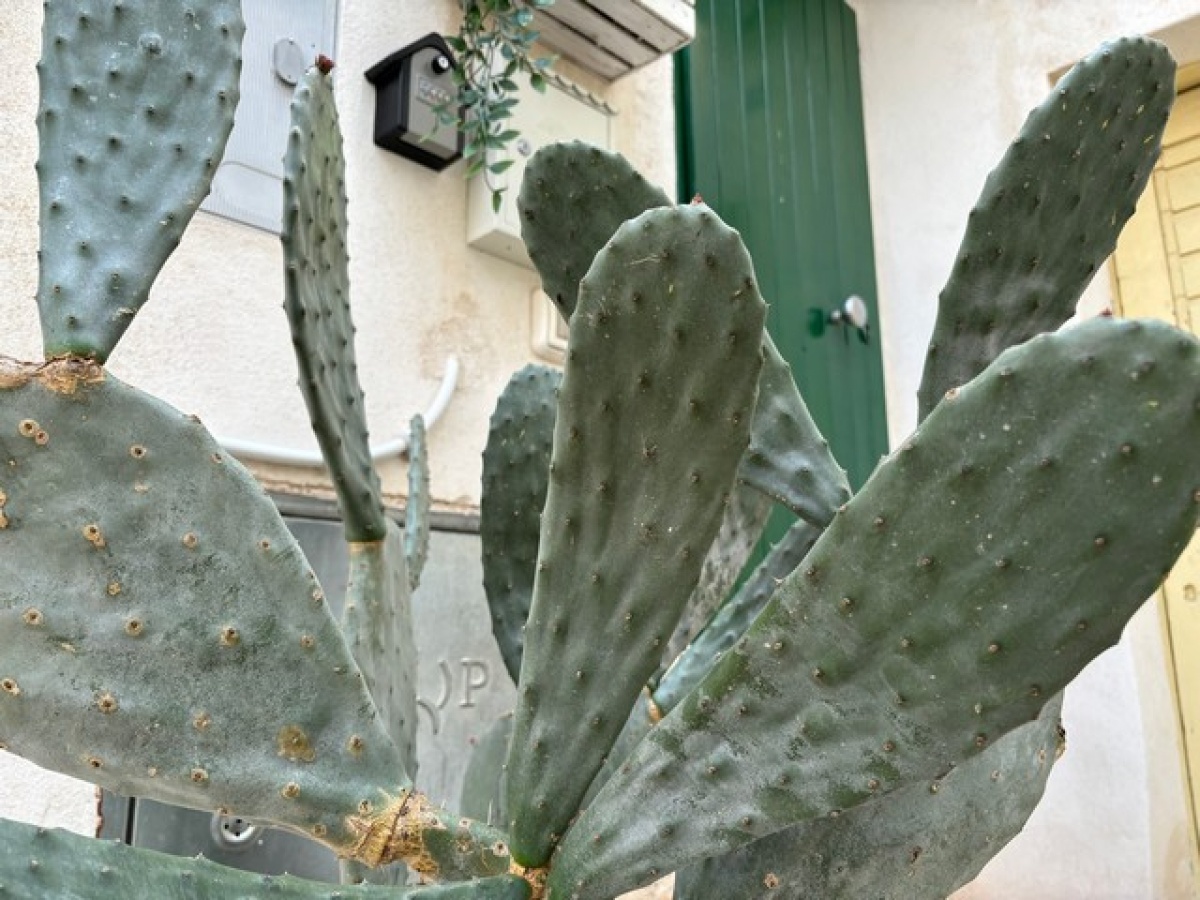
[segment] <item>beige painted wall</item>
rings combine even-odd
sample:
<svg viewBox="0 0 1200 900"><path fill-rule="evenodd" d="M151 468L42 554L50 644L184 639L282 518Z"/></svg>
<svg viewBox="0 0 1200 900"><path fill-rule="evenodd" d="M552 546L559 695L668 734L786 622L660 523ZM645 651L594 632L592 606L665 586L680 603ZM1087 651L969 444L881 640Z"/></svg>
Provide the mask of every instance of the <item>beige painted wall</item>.
<svg viewBox="0 0 1200 900"><path fill-rule="evenodd" d="M471 508L478 503L480 462L491 405L511 373L530 360L530 292L538 284L534 273L466 247L467 194L460 165L438 174L373 147L374 90L359 74L385 55L430 31L451 32L458 22L455 0L342 0L337 59L337 93L346 140L353 298L358 335L357 351L373 438L379 442L401 436L411 415L424 409L437 389L449 354L462 362L458 389L443 419L430 432L433 493L440 508ZM149 301L110 360L114 373L198 416L218 435L315 449L295 375L295 365L282 309L281 256L277 237L201 212L158 281ZM34 67L40 51L40 1L9 0L0 6L0 38L8 75L0 103L0 270L3 353L28 359L41 358L36 314L37 187L35 178L37 81ZM616 107L616 145L658 184L674 184L674 145L670 61L665 60L609 86L563 64L559 69ZM85 829L96 811L92 788L16 766L0 754L0 816ZM271 488L319 493L326 483L318 472L260 467L257 472ZM397 460L383 466L384 488L394 501L405 493L405 467Z"/></svg>
<svg viewBox="0 0 1200 900"><path fill-rule="evenodd" d="M1200 15L1198 0L848 0L858 15L889 425L892 442L901 441L917 421L915 397L939 291L948 274L969 212L988 172L1051 83L1049 78L1108 38L1128 33L1157 32L1182 62L1200 59L1196 25L1185 20ZM1161 644L1154 609L1147 609L1127 631L1125 642L1092 665L1067 693L1068 752L1051 779L1047 797L1023 834L961 895L962 900L1072 898L1095 900L1163 900L1189 897L1185 823L1171 702L1164 683ZM1110 286L1102 275L1085 296L1084 308L1092 313L1111 304Z"/></svg>

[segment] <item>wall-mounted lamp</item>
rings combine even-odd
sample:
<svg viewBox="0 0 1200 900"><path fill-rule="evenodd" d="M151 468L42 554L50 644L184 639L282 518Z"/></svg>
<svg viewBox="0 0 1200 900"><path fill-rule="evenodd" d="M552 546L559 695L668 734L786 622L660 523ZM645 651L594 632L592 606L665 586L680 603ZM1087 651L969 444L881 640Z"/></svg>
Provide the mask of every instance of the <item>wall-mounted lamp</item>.
<svg viewBox="0 0 1200 900"><path fill-rule="evenodd" d="M462 156L462 135L456 127L440 125L436 110L437 106L455 101L458 92L453 80L454 57L441 35L431 33L393 53L367 70L365 76L377 89L374 141L376 145L413 160L439 172Z"/></svg>

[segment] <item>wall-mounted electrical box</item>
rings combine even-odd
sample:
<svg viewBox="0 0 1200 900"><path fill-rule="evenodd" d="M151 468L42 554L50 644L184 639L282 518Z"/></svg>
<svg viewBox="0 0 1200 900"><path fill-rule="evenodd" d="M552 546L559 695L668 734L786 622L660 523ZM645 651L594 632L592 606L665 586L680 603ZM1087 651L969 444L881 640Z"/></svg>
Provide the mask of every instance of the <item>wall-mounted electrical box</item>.
<svg viewBox="0 0 1200 900"><path fill-rule="evenodd" d="M482 175L472 179L468 187L468 243L474 248L529 268L533 268L521 239L521 229L517 206L517 196L528 160L540 146L560 141L579 140L607 149L612 147L614 110L601 100L552 73L547 73L545 92L538 92L530 86L527 76L519 76L519 100L510 124L521 136L509 146L507 152L515 164L501 175L492 179L492 184L505 188L500 209L494 211L490 186ZM489 152L489 163L499 158Z"/></svg>
<svg viewBox="0 0 1200 900"><path fill-rule="evenodd" d="M307 68L314 64L319 54L334 56L337 18L337 0L254 0L242 4L246 27L240 83L241 96L226 151L214 177L211 193L201 206L206 211L275 233L280 229L283 163L290 120L290 105L295 86Z"/></svg>
<svg viewBox="0 0 1200 900"><path fill-rule="evenodd" d="M440 35L431 33L419 40L395 52L367 70L365 76L376 88L375 144L438 171L460 158L462 151L462 135L454 125L440 125L437 108L451 104L458 94L453 78L454 61L449 47Z"/></svg>
<svg viewBox="0 0 1200 900"><path fill-rule="evenodd" d="M553 4L535 13L535 26L541 43L582 67L608 80L614 80L677 50L691 42L696 32L694 0L557 0Z"/></svg>

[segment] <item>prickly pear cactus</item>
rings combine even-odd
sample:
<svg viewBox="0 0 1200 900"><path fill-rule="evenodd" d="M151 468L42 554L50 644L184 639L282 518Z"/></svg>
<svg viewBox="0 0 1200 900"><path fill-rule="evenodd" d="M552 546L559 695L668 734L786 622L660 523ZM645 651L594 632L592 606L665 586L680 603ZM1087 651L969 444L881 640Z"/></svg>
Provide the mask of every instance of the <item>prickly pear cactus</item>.
<svg viewBox="0 0 1200 900"><path fill-rule="evenodd" d="M623 225L599 254L580 286L554 433L554 445L507 772L511 843L514 859L524 866L544 866L643 686L655 669L717 531L738 464L748 444L759 374L765 305L757 291L753 269L739 237L704 206L654 209Z"/></svg>
<svg viewBox="0 0 1200 900"><path fill-rule="evenodd" d="M404 537L397 525L389 521L384 541L350 544L350 572L342 622L345 639L361 669L368 688L387 730L400 752L405 770L412 776L416 771L416 649L412 620L412 604L404 550Z"/></svg>
<svg viewBox="0 0 1200 900"><path fill-rule="evenodd" d="M670 197L639 174L623 157L578 141L542 147L528 163L518 199L523 241L542 278L544 289L566 320L571 320L578 300L579 283L591 267L595 256L623 222L649 209L671 205Z"/></svg>
<svg viewBox="0 0 1200 900"><path fill-rule="evenodd" d="M788 507L797 515L821 529L828 524L837 508L850 498L850 488L844 471L835 460L826 441L813 421L791 374L791 369L768 336L764 343L764 360L751 444L740 466L738 479L756 487L772 499Z"/></svg>
<svg viewBox="0 0 1200 900"><path fill-rule="evenodd" d="M620 156L579 142L545 145L529 162L519 198L523 237L547 292L568 322L575 311L581 281L594 258L622 224L648 210L670 205L666 193L651 185ZM850 495L847 480L817 428L793 380L789 366L776 349L769 334L764 334L764 360L749 449L741 464L739 478L821 527Z"/></svg>
<svg viewBox="0 0 1200 900"><path fill-rule="evenodd" d="M734 595L721 604L695 638L675 659L653 692L653 701L660 711L669 712L714 665L719 657L733 646L763 609L783 579L798 567L823 531L802 519L796 522L773 548Z"/></svg>
<svg viewBox="0 0 1200 900"><path fill-rule="evenodd" d="M697 585L689 598L664 655L664 665L670 665L693 640L729 594L762 536L772 509L769 499L759 491L739 483L730 494L718 533L706 555ZM660 681L657 673L651 683L656 685Z"/></svg>
<svg viewBox="0 0 1200 900"><path fill-rule="evenodd" d="M573 826L560 848L549 882L551 897L606 897L650 880L690 859L735 848L799 822L843 810L911 782L935 778L949 763L965 761L1031 717L1095 655L1115 642L1129 617L1156 588L1196 528L1200 479L1188 455L1178 451L1200 437L1198 345L1195 339L1165 325L1100 319L1010 350L938 408L839 515L740 642L646 739ZM785 708L767 701L775 695L793 698ZM655 833L653 850L636 837ZM632 840L626 823L641 822Z"/></svg>
<svg viewBox="0 0 1200 900"><path fill-rule="evenodd" d="M387 531L378 475L371 459L363 393L358 380L353 341L354 329L350 313L344 160L330 73L315 68L297 87L292 104L292 122L284 164L284 210L281 236L285 257L285 302L300 374L300 386L309 409L313 427L333 477L348 542L383 541Z"/></svg>
<svg viewBox="0 0 1200 900"><path fill-rule="evenodd" d="M914 899L955 889L1025 820L1057 750L1057 695L1155 588L1196 528L1200 478L1189 449L1200 439L1200 343L1165 325L1100 320L1020 343L1060 323L1120 229L1153 161L1170 95L1171 62L1152 41L1118 41L1069 75L988 184L943 300L921 400L928 419L853 498L762 324L766 313L741 239L703 205L675 208L617 157L566 144L535 158L521 202L531 253L572 329L565 375L530 377L542 391L533 413L492 424L505 451L487 464L500 515L487 543L516 546L498 579L511 606L505 660L519 674L518 707L481 754L476 820L436 806L411 788L412 659L407 600L423 558L420 428L414 425L409 540L385 517L352 352L342 160L328 65L307 75L298 92L288 157L284 231L289 308L307 402L337 486L355 559L344 640L303 557L262 490L195 421L112 377L102 367L205 190L233 115L240 30L236 2L48 2L42 75L43 254L39 299L49 364L0 361L0 581L0 733L11 751L123 792L272 821L322 840L355 865L405 864L447 888L387 888L387 896L603 900L681 866L680 900L704 896L864 896L902 884ZM0 891L26 896L384 896L378 887L329 888L254 876L0 822ZM738 481L800 514L802 524L712 618L651 696L645 690L699 578ZM155 202L138 191L154 172Z"/></svg>
<svg viewBox="0 0 1200 900"><path fill-rule="evenodd" d="M43 273L65 271L63 286L93 300L73 306L40 305L51 361L42 365L0 360L0 445L10 470L0 490L0 572L9 586L0 602L0 727L9 750L123 793L248 816L306 833L347 857L378 866L404 858L425 875L458 878L502 874L509 862L499 833L445 814L413 791L401 753L388 735L314 576L263 489L191 418L111 377L100 365L123 331L102 324L131 317L208 183L185 164L153 184L161 203L142 203L137 192L155 165L131 166L119 128L127 121L149 123L133 135L166 159L202 148L219 154L228 118L207 111L236 103L236 45L242 30L236 2L76 4L71 10L53 0L47 6L43 59ZM345 287L335 270L345 253L319 237L344 234L338 166L325 136L301 130L293 145L291 276L302 271L321 283L292 285L304 296ZM105 236L125 238L140 288L128 296L108 262L122 257L54 226L65 202L98 197L127 211L131 219ZM71 166L58 166L47 143L93 140L97 127L109 138L105 158L79 151ZM94 249L109 297L64 263ZM329 329L299 329L314 339L302 352L318 356ZM380 577L408 592L402 544L394 539L401 578ZM382 519L382 508L343 488L347 501ZM72 96L71 119L58 105L63 89ZM302 158L316 146L321 166L305 167ZM62 320L82 339L63 340ZM312 222L295 220L298 210L315 211ZM64 59L73 41L81 50Z"/></svg>
<svg viewBox="0 0 1200 900"><path fill-rule="evenodd" d="M408 449L409 465L408 480L409 490L408 501L405 511L405 532L404 551L410 589L414 591L419 587L421 575L428 557L430 537L430 509L432 500L426 427L422 416L416 415L410 420Z"/></svg>
<svg viewBox="0 0 1200 900"><path fill-rule="evenodd" d="M379 478L370 454L363 393L357 376L349 295L346 200L342 148L329 65L311 68L297 87L292 104L292 124L284 166L284 225L281 236L284 252L287 312L305 401L337 491L351 558L343 625L346 638L410 777L416 770L416 652L412 622L408 538L384 515ZM423 429L416 439L419 452L423 447Z"/></svg>
<svg viewBox="0 0 1200 900"><path fill-rule="evenodd" d="M483 453L483 478L480 509L480 530L484 584L497 645L508 672L514 683L519 679L525 627L532 598L542 514L549 482L549 469L561 372L545 366L531 365L514 374L498 400L490 422L488 439Z"/></svg>
<svg viewBox="0 0 1200 900"><path fill-rule="evenodd" d="M162 0L158 4L115 3L110 0L48 0L44 3L43 55L38 67L42 98L38 114L41 245L38 302L47 359L71 354L104 362L148 297L153 281L207 192L232 127L238 96L243 26L238 0L216 0L201 4L185 0Z"/></svg>
<svg viewBox="0 0 1200 900"><path fill-rule="evenodd" d="M7 461L0 535L0 575L7 587L0 599L0 730L9 749L42 765L95 782L114 791L199 808L222 809L282 824L344 847L352 840L344 818L361 807L386 805L382 791L400 791L408 782L396 750L381 725L314 575L264 490L195 420L126 385L91 362L65 360L42 366L5 361L0 366L0 452Z"/></svg>
<svg viewBox="0 0 1200 900"><path fill-rule="evenodd" d="M776 900L858 900L883 896L892 900L923 900L946 897L976 877L993 855L1019 832L1042 795L1055 758L1064 748L1062 733L1057 724L1062 703L1060 698L1047 703L1037 721L1020 727L1001 739L988 753L974 757L941 778L900 789L884 801L858 806L834 820L819 820L782 831L718 858L706 860L677 875L674 900L706 900L713 897L744 898L766 896Z"/></svg>
<svg viewBox="0 0 1200 900"><path fill-rule="evenodd" d="M992 174L973 210L949 280L939 298L937 320L919 394L921 417L929 413L949 386L961 385L981 371L1001 350L1060 325L1073 315L1079 296L1116 245L1118 235L1133 212L1159 154L1163 130L1173 101L1175 64L1164 45L1137 36L1108 43L1075 66L1041 105L1031 112L1021 132Z"/></svg>
<svg viewBox="0 0 1200 900"><path fill-rule="evenodd" d="M509 876L442 886L414 887L337 887L285 876L267 876L234 870L200 858L185 859L116 843L85 838L65 831L52 830L0 820L0 895L35 900L122 900L137 897L178 898L185 900L336 900L529 900L529 887L523 880Z"/></svg>

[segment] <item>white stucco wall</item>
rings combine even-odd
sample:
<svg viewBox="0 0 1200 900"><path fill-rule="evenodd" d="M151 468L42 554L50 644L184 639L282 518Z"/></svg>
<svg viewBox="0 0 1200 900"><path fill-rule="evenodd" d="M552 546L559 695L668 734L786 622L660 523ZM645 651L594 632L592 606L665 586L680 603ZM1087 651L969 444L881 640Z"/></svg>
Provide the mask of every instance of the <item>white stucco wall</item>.
<svg viewBox="0 0 1200 900"><path fill-rule="evenodd" d="M366 392L371 435L380 442L402 434L412 413L424 410L440 384L446 358L453 353L462 362L458 391L429 439L434 503L442 509L472 508L478 504L480 463L491 405L511 373L532 359L530 293L539 284L533 272L475 251L465 244L467 196L461 164L438 174L376 148L371 141L375 96L361 74L369 65L430 31L451 32L458 26L455 0L341 0L336 69L338 99L346 142L353 291L359 371ZM218 435L315 449L299 390L284 315L280 248L275 235L200 213L159 279L148 303L109 362L113 373L199 417ZM0 283L4 354L29 360L42 356L36 312L37 187L35 178L37 79L42 4L36 0L10 0L0 6L0 40L9 73L0 103ZM610 86L564 64L559 69L617 109L616 146L658 184L674 184L674 143L670 60L663 60ZM38 771L0 752L0 816L90 831L96 817L93 788ZM319 472L258 467L257 472L269 488L321 493L326 485ZM406 488L404 465L398 460L383 466L384 490L392 501L402 501Z"/></svg>
<svg viewBox="0 0 1200 900"><path fill-rule="evenodd" d="M916 422L916 394L939 291L947 277L971 207L988 173L1051 84L1050 78L1108 38L1130 33L1158 33L1183 63L1200 59L1195 24L1186 21L1200 14L1198 0L849 0L858 17L889 427L893 443L903 439ZM1127 631L1125 642L1092 665L1068 692L1065 716L1069 749L1052 776L1046 799L1023 834L962 895L962 900L1070 898L1129 900L1191 897L1181 780L1171 701L1165 685L1161 639L1154 609L1147 609ZM1095 312L1111 304L1110 285L1102 273L1084 298L1085 309Z"/></svg>

